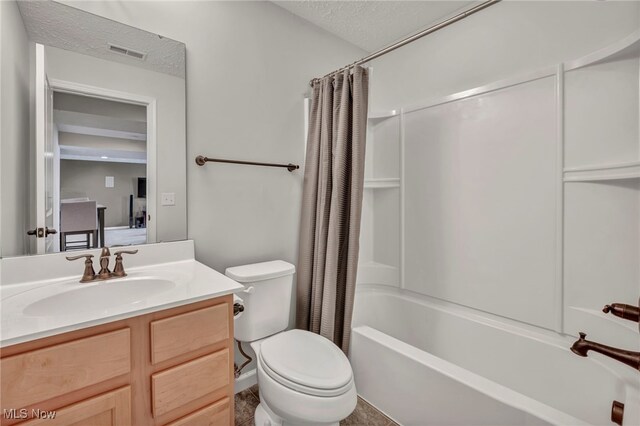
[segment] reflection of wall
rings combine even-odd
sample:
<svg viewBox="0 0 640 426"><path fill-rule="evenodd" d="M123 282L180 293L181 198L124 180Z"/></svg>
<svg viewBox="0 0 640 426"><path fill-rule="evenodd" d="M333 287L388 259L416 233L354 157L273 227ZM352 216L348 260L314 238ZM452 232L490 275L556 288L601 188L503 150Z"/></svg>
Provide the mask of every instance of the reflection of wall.
<svg viewBox="0 0 640 426"><path fill-rule="evenodd" d="M155 98L157 102L157 153L156 200L159 201L159 194L163 192L175 192L176 206L161 206L157 201L156 223L157 241L167 241L183 239L187 237L186 210L186 162L185 96L185 81L180 78L147 70L51 47L46 47L47 61L47 71L50 79L57 79Z"/></svg>
<svg viewBox="0 0 640 426"><path fill-rule="evenodd" d="M146 152L146 141L141 141L126 139L114 138L101 136L87 135L73 133L59 132L59 143L60 145L99 150L112 150L123 151Z"/></svg>
<svg viewBox="0 0 640 426"><path fill-rule="evenodd" d="M0 157L1 161L0 190L0 254L4 257L24 254L27 248L25 236L28 224L27 210L29 191L29 56L29 44L22 20L15 1L1 1L0 6L1 47L0 76L1 81L0 90L1 95L0 114Z"/></svg>
<svg viewBox="0 0 640 426"><path fill-rule="evenodd" d="M107 207L105 214L105 226L128 226L129 194L137 195L137 177L146 177L146 164L136 164L89 161L61 160L61 198L87 197ZM105 188L105 176L114 176L114 188ZM136 200L138 210L144 200ZM134 206L134 217L136 209Z"/></svg>
<svg viewBox="0 0 640 426"><path fill-rule="evenodd" d="M58 92L54 94L54 110L71 111L86 114L90 114L108 117L118 118L140 122L146 122L146 107L138 105L83 96L72 94Z"/></svg>

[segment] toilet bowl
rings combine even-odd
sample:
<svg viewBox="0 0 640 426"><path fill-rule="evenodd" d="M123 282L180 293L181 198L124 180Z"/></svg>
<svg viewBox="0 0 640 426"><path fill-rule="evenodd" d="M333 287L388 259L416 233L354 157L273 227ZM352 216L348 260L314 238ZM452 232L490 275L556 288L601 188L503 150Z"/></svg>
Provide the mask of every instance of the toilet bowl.
<svg viewBox="0 0 640 426"><path fill-rule="evenodd" d="M324 337L303 330L290 330L251 344L257 358L258 380L263 407L272 425L336 425L356 408L357 397L351 367L346 357L338 347ZM265 425L256 416L256 425Z"/></svg>
<svg viewBox="0 0 640 426"><path fill-rule="evenodd" d="M254 416L256 426L319 425L336 425L356 408L357 396L351 367L347 358L341 350L329 340L319 335L303 330L284 331L288 324L293 282L294 266L282 261L275 261L236 267L227 269L226 275L243 284L246 289L241 296L245 308L243 314L235 320L235 337L237 341L250 343L256 355L258 384L260 391L260 402Z"/></svg>

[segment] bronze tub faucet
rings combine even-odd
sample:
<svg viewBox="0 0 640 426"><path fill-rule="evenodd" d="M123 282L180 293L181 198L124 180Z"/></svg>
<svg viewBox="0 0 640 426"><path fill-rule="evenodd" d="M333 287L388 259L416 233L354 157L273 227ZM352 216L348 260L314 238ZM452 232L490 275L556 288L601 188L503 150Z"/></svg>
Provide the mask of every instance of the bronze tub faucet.
<svg viewBox="0 0 640 426"><path fill-rule="evenodd" d="M582 332L579 332L580 338L571 346L571 351L580 356L585 357L587 356L588 351L595 351L632 367L635 369L640 371L640 352L636 352L615 348L585 339L586 334Z"/></svg>

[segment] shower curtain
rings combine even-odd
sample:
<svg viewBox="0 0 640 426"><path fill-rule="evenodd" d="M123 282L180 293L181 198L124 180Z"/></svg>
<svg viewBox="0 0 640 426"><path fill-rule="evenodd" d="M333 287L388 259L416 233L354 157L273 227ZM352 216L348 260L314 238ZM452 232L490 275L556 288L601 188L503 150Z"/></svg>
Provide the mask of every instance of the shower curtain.
<svg viewBox="0 0 640 426"><path fill-rule="evenodd" d="M365 159L365 144L368 97L368 71L358 66L350 73L349 69L339 74L314 81L304 179L297 282L297 327L317 333L333 341L346 353L349 343L358 259Z"/></svg>

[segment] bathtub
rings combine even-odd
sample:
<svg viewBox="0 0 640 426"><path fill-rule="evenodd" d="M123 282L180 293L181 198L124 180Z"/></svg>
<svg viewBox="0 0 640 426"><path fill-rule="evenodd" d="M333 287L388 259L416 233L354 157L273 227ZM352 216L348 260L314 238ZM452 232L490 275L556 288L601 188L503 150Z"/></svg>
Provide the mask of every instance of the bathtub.
<svg viewBox="0 0 640 426"><path fill-rule="evenodd" d="M596 354L582 359L568 350L574 339L482 313L430 298L390 287L360 284L356 293L350 353L358 394L401 425L536 425L541 424L564 425L611 425L610 414L613 399L625 403L624 425L640 425L640 376L637 371Z"/></svg>

